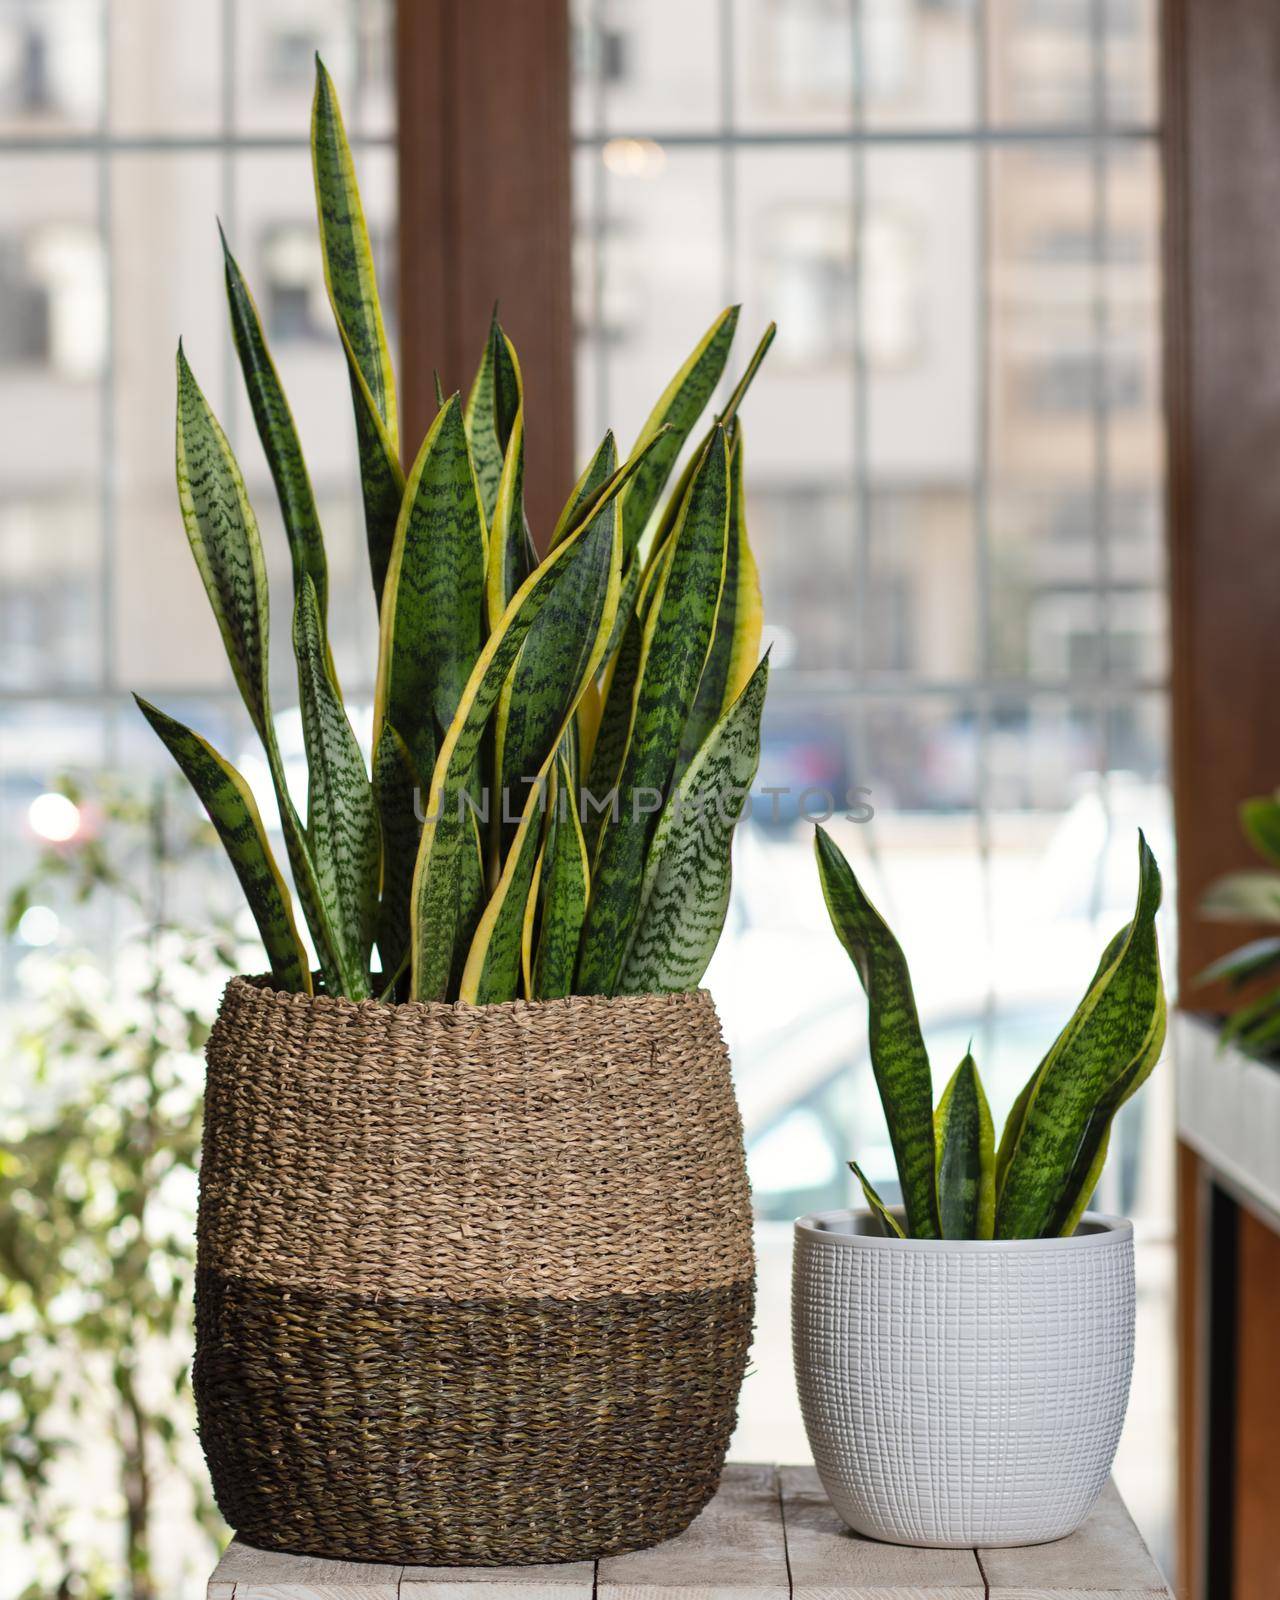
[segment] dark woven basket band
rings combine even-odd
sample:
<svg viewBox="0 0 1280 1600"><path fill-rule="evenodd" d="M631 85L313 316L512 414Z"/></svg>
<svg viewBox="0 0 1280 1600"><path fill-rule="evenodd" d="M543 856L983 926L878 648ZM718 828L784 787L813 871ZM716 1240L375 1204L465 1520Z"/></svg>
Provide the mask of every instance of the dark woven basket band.
<svg viewBox="0 0 1280 1600"><path fill-rule="evenodd" d="M251 1543L350 1558L460 1565L578 1559L586 1526L597 1554L654 1542L683 1527L714 1492L731 1427L753 1320L750 1282L706 1291L560 1301L548 1298L459 1302L317 1294L276 1289L201 1272L198 1287L199 1352L195 1372L202 1438L223 1516ZM379 1482L397 1486L394 1497L376 1492ZM299 1492L308 1482L323 1486L323 1493Z"/></svg>

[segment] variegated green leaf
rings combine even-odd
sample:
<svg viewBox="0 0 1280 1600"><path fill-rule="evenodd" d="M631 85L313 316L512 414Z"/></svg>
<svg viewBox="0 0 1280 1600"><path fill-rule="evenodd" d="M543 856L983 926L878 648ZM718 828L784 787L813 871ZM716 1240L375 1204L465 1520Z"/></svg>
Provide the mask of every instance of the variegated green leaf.
<svg viewBox="0 0 1280 1600"><path fill-rule="evenodd" d="M714 636L693 707L683 733L677 772L682 772L725 711L738 697L758 665L763 616L758 572L748 539L743 478L743 450L740 427L736 425L730 443L730 519L725 581Z"/></svg>
<svg viewBox="0 0 1280 1600"><path fill-rule="evenodd" d="M328 575L322 532L312 487L291 411L265 339L255 301L219 227L224 253L226 286L233 337L258 432L276 489L290 551L295 598L305 575L311 578L317 597L322 625L327 629Z"/></svg>
<svg viewBox="0 0 1280 1600"><path fill-rule="evenodd" d="M583 547L588 521L560 545L524 582L489 637L477 661L437 757L415 871L412 900L413 998L445 999L458 963L467 954L460 930L459 848L467 830L462 796L468 785L486 727L505 681L534 622L560 582L572 576L576 561L594 555L590 541ZM629 461L605 487L592 508L592 516L621 491L639 462Z"/></svg>
<svg viewBox="0 0 1280 1600"><path fill-rule="evenodd" d="M136 694L137 704L178 765L204 807L224 847L244 891L264 945L274 981L285 991L311 993L310 966L292 913L291 896L273 856L256 802L243 777L204 739Z"/></svg>
<svg viewBox="0 0 1280 1600"><path fill-rule="evenodd" d="M948 1084L935 1112L938 1207L942 1236L949 1239L990 1239L993 1233L995 1196L995 1145L992 1118L973 1056L968 1052Z"/></svg>
<svg viewBox="0 0 1280 1600"><path fill-rule="evenodd" d="M375 595L379 603L404 485L399 456L399 429L395 383L378 294L371 248L351 155L333 82L317 55L311 143L317 207L326 285L348 364L355 412L369 552Z"/></svg>
<svg viewBox="0 0 1280 1600"><path fill-rule="evenodd" d="M309 578L304 577L294 612L293 641L297 661L304 745L308 766L307 838L318 884L337 942L343 995L356 1000L370 997L369 954L373 940L379 873L379 833L371 786L357 741L328 673L317 600Z"/></svg>
<svg viewBox="0 0 1280 1600"><path fill-rule="evenodd" d="M487 611L490 628L495 627L511 598L537 563L526 522L524 504L524 413L522 380L514 346L499 329L499 342L495 347L494 370L494 399L497 433L505 449L490 528L488 552Z"/></svg>
<svg viewBox="0 0 1280 1600"><path fill-rule="evenodd" d="M539 882L540 900L539 933L532 968L531 999L553 999L572 993L573 976L589 892L589 869L586 847L567 763L560 757L558 765L559 777L551 802Z"/></svg>
<svg viewBox="0 0 1280 1600"><path fill-rule="evenodd" d="M822 890L835 931L851 959L868 999L868 1046L901 1182L909 1234L916 1239L940 1237L935 1176L935 1153L931 1075L906 960L894 936L864 892L843 855L821 826L816 829L815 845Z"/></svg>
<svg viewBox="0 0 1280 1600"><path fill-rule="evenodd" d="M772 321L766 328L733 389L723 410L718 414L717 421L727 429L737 416L742 403L756 376L776 336L777 326Z"/></svg>
<svg viewBox="0 0 1280 1600"><path fill-rule="evenodd" d="M1135 915L1111 964L1092 987L1038 1070L1007 1160L997 1199L995 1235L1001 1238L1033 1238L1058 1234L1075 1211L1115 1112L1146 1078L1158 1058L1165 1032L1165 1007L1155 922L1161 895L1160 873L1144 838L1139 836L1139 889Z"/></svg>
<svg viewBox="0 0 1280 1600"><path fill-rule="evenodd" d="M592 871L592 894L579 964L578 989L585 993L612 994L635 920L646 852L673 772L683 727L692 705L713 635L724 575L728 524L728 458L724 433L717 431L694 477L669 557L657 580L645 622L630 733L618 785L618 806L605 822Z"/></svg>
<svg viewBox="0 0 1280 1600"><path fill-rule="evenodd" d="M583 548L571 576L563 580L531 629L500 698L495 721L495 751L502 813L523 808L527 785L549 769L555 749L568 730L569 715L597 670L612 631L619 598L622 535L618 499L613 499L594 515L582 536ZM503 855L510 844L514 828L502 829Z"/></svg>
<svg viewBox="0 0 1280 1600"><path fill-rule="evenodd" d="M531 627L498 708L506 711L503 775L502 803L505 811L508 793L527 794L518 828L505 851L502 874L482 918L468 958L460 998L477 1004L515 999L519 985L522 929L539 844L549 776L579 699L594 676L611 633L620 584L621 527L615 498L598 511L575 539L575 558Z"/></svg>
<svg viewBox="0 0 1280 1600"><path fill-rule="evenodd" d="M1057 1049L1071 1025L1070 1020L1064 1027L1018 1095L1006 1119L996 1156L996 1192L998 1196L1003 1186L1006 1171L1017 1142L1030 1098L1046 1062ZM1091 993L1108 972L1128 937L1130 924L1125 924L1108 942L1091 979L1087 993Z"/></svg>
<svg viewBox="0 0 1280 1600"><path fill-rule="evenodd" d="M448 992L459 995L467 955L484 912L488 887L482 832L479 814L473 809L468 811L462 846L458 855L458 897L457 936Z"/></svg>
<svg viewBox="0 0 1280 1600"><path fill-rule="evenodd" d="M574 487L558 519L549 542L549 548L554 549L577 524L583 511L596 496L617 468L617 452L616 441L611 429L606 435Z"/></svg>
<svg viewBox="0 0 1280 1600"><path fill-rule="evenodd" d="M317 880L313 858L289 791L270 708L268 681L269 616L266 573L257 525L234 455L178 347L177 483L184 525L240 690L265 750L280 813L281 823L298 897L315 942L322 975L328 991L342 993L340 938Z"/></svg>
<svg viewBox="0 0 1280 1600"><path fill-rule="evenodd" d="M613 653L605 679L602 704L587 766L586 792L589 797L583 815L585 837L591 861L596 859L600 837L610 814L610 800L618 786L630 736L635 708L635 693L641 667L645 618L634 607L634 581L639 575L634 559L622 589L614 637L609 648ZM626 621L619 640L617 636L626 607Z"/></svg>
<svg viewBox="0 0 1280 1600"><path fill-rule="evenodd" d="M636 551L625 566L619 606L613 635L606 650L605 663L607 667L623 642L627 628L636 617L636 611L644 575L644 564Z"/></svg>
<svg viewBox="0 0 1280 1600"><path fill-rule="evenodd" d="M319 223L326 283L339 328L390 438L398 441L398 417L394 374L382 316L371 247L351 153L336 92L330 75L317 55L315 90L312 111L311 144Z"/></svg>
<svg viewBox="0 0 1280 1600"><path fill-rule="evenodd" d="M1092 1163L1080 1182L1076 1198L1058 1231L1060 1237L1069 1237L1073 1235L1099 1183L1109 1150L1110 1128L1106 1128L1097 1144Z"/></svg>
<svg viewBox="0 0 1280 1600"><path fill-rule="evenodd" d="M351 382L370 571L376 604L380 609L387 568L404 491L404 474L398 456L392 453L388 439L370 409L357 374L352 373Z"/></svg>
<svg viewBox="0 0 1280 1600"><path fill-rule="evenodd" d="M710 429L687 459L674 489L668 496L666 505L659 520L645 560L646 575L661 557L678 522L693 474L716 428L723 427L727 433L731 432L742 403L776 335L776 324L770 323L735 386L725 407L715 418Z"/></svg>
<svg viewBox="0 0 1280 1600"><path fill-rule="evenodd" d="M602 699L598 680L586 688L575 713L573 779L575 794L591 761L599 729L602 709Z"/></svg>
<svg viewBox="0 0 1280 1600"><path fill-rule="evenodd" d="M740 695L711 731L666 806L651 844L640 894L640 907L616 988L620 994L680 991L698 986L716 948L728 909L731 884L731 848L734 829L756 774L760 750L760 728L768 679L768 660L762 660Z"/></svg>
<svg viewBox="0 0 1280 1600"><path fill-rule="evenodd" d="M705 407L725 367L741 308L734 306L721 313L669 383L643 425L631 452L633 456L656 437L660 430L666 430L657 449L652 450L623 499L624 557L629 558L642 536L678 456L693 427Z"/></svg>
<svg viewBox="0 0 1280 1600"><path fill-rule="evenodd" d="M851 1160L848 1165L858 1180L869 1209L880 1225L885 1237L906 1238L903 1228L892 1214L857 1163Z"/></svg>
<svg viewBox="0 0 1280 1600"><path fill-rule="evenodd" d="M487 529L492 523L503 462L505 440L499 436L495 388L495 367L503 336L497 320L495 308L481 361L469 392L464 414L468 442L479 488Z"/></svg>
<svg viewBox="0 0 1280 1600"><path fill-rule="evenodd" d="M470 461L458 396L448 400L431 425L408 479L389 564L382 607L378 681L375 698L375 740L385 720L392 723L405 741L419 773L430 774L440 733L450 724L481 647L484 631L485 533L475 477Z"/></svg>
<svg viewBox="0 0 1280 1600"><path fill-rule="evenodd" d="M394 974L403 964L406 976L409 945L410 892L421 827L416 808L425 798L425 789L407 746L391 723L384 721L374 750L372 784L380 828L381 848L381 889L376 935L383 973Z"/></svg>
<svg viewBox="0 0 1280 1600"><path fill-rule="evenodd" d="M546 797L545 787L536 784L529 792L521 819L506 857L499 883L484 908L468 953L459 988L459 998L463 1003L480 1004L502 1003L518 997L521 978L521 961L528 906L539 854Z"/></svg>
<svg viewBox="0 0 1280 1600"><path fill-rule="evenodd" d="M180 506L186 533L218 626L237 685L257 731L265 738L270 719L268 685L269 608L266 571L256 519L246 493L242 475L227 440L192 373L179 342L177 357L176 473Z"/></svg>

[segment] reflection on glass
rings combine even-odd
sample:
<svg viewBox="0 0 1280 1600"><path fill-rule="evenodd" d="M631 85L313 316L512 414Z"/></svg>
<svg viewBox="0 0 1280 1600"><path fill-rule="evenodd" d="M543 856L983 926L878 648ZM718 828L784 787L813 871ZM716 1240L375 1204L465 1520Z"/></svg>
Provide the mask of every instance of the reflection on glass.
<svg viewBox="0 0 1280 1600"><path fill-rule="evenodd" d="M852 122L855 51L853 0L739 0L734 8L732 34L733 112L736 125L749 129L777 128L795 130L847 128Z"/></svg>
<svg viewBox="0 0 1280 1600"><path fill-rule="evenodd" d="M213 134L221 128L224 30L222 4L173 4L171 0L108 0L108 32L110 101L109 118L112 131L161 137L175 132Z"/></svg>
<svg viewBox="0 0 1280 1600"><path fill-rule="evenodd" d="M349 135L386 135L394 126L394 0L228 0L234 7L235 61L234 89L236 122L241 131L270 131L292 136L307 127L314 80L314 55L318 50L342 92L344 115Z"/></svg>
<svg viewBox="0 0 1280 1600"><path fill-rule="evenodd" d="M99 118L101 102L101 6L105 0L6 0L0 8L0 133L66 132L91 127Z"/></svg>
<svg viewBox="0 0 1280 1600"><path fill-rule="evenodd" d="M862 111L866 124L873 127L965 127L974 121L976 106L976 21L980 0L953 0L940 6L928 0L861 0L860 42Z"/></svg>
<svg viewBox="0 0 1280 1600"><path fill-rule="evenodd" d="M105 259L98 225L94 162L83 155L10 156L0 161L0 179L9 202L0 232L0 408L6 420L0 443L0 687L21 691L89 685L97 681L102 647L102 525L99 482L103 417L100 385L107 343Z"/></svg>
<svg viewBox="0 0 1280 1600"><path fill-rule="evenodd" d="M642 7L629 0L598 0L591 64L599 87L605 129L622 133L713 127L721 123L722 47L718 26L721 7L714 4L689 5L685 0L646 0Z"/></svg>
<svg viewBox="0 0 1280 1600"><path fill-rule="evenodd" d="M1028 125L1088 125L1093 119L1097 84L1101 74L1101 59L1095 55L1094 14L1112 9L1109 5L1097 6L1094 0L1000 0L986 7L988 52L987 73L990 114L994 121ZM1120 0L1117 11L1129 10L1127 0Z"/></svg>

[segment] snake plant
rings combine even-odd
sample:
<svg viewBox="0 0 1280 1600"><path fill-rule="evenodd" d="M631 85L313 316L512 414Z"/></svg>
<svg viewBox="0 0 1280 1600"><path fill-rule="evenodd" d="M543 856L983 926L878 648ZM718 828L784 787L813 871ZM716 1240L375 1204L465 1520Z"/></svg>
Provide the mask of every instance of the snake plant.
<svg viewBox="0 0 1280 1600"><path fill-rule="evenodd" d="M1272 795L1255 797L1240 806L1240 823L1247 840L1268 867L1231 872L1213 883L1201 901L1200 913L1211 920L1280 925L1280 791ZM1280 987L1274 982L1280 970L1280 934L1253 939L1211 964L1196 981L1203 984L1223 980L1235 991L1257 980L1272 979L1272 983L1226 1018L1220 1035L1223 1043L1234 1039L1245 1051L1259 1058L1273 1058L1280 1047Z"/></svg>
<svg viewBox="0 0 1280 1600"><path fill-rule="evenodd" d="M308 781L304 816L289 789L268 692L269 599L263 549L238 462L179 345L177 360L177 483L183 522L241 695L265 751L294 891L290 890L247 782L204 738L140 698L139 705L204 804L246 893L276 986L355 999L500 1001L685 989L697 984L716 945L728 905L731 835L757 769L768 661L759 659L762 608L745 518L742 400L774 333L771 327L668 491L678 459L726 368L739 308L720 314L663 392L625 460L606 434L538 552L524 511L525 413L520 360L495 315L469 393L445 397L412 460L403 454L395 382L355 172L333 84L318 59L311 139L323 271L345 358L354 413L370 566L380 625L369 765L345 704L329 643L330 590L320 518L296 428L249 286L223 238L232 338L281 508L292 562L293 638ZM312 942L317 974L294 912L294 892Z"/></svg>
<svg viewBox="0 0 1280 1600"><path fill-rule="evenodd" d="M934 1110L931 1072L904 954L833 840L819 827L815 841L820 881L835 931L850 956L868 1000L870 1057L890 1133L903 1199L903 1223L886 1207L856 1163L849 1163L883 1232L916 1238L1020 1239L1072 1234L1103 1171L1113 1116L1149 1076L1161 1052L1167 1023L1155 924L1162 884L1153 853L1139 834L1139 883L1134 916L1108 944L1082 1001L1016 1099L997 1148L990 1110L972 1053L966 1053Z"/></svg>

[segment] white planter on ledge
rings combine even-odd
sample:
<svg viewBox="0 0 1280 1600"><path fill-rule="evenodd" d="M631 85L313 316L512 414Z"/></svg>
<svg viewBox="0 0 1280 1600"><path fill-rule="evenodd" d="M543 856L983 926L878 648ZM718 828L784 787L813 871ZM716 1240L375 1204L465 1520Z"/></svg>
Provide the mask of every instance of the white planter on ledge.
<svg viewBox="0 0 1280 1600"><path fill-rule="evenodd" d="M1255 1060L1230 1042L1222 1043L1218 1020L1195 1014L1175 1013L1173 1019L1173 1047L1177 1078L1177 1116L1179 1137L1242 1193L1280 1215L1280 1067Z"/></svg>
<svg viewBox="0 0 1280 1600"><path fill-rule="evenodd" d="M867 1212L839 1211L809 1215L796 1223L793 1289L793 1335L797 1383L808 1437L825 1490L844 1520L860 1534L901 1544L945 1547L1025 1545L1063 1538L1085 1521L1108 1479L1126 1412L1133 1357L1135 1304L1132 1225L1120 1219L1087 1212L1072 1238L1022 1241L910 1240L883 1237Z"/></svg>

